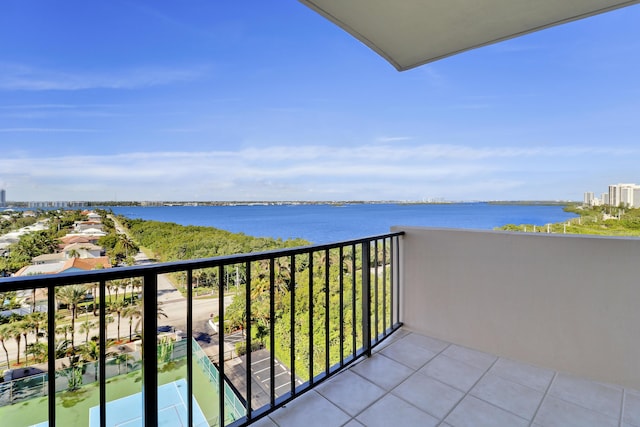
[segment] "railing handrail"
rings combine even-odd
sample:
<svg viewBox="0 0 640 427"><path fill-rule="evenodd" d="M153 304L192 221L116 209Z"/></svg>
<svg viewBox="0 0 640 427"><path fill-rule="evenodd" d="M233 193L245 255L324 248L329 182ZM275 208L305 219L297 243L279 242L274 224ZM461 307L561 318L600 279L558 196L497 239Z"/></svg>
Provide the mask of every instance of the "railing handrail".
<svg viewBox="0 0 640 427"><path fill-rule="evenodd" d="M187 269L196 269L209 268L255 261L263 259L291 256L343 246L358 244L368 241L405 235L401 231L330 243L272 250L257 252L227 255L189 260L183 260L113 268L85 271L0 278L0 287L3 292L34 289L33 282L39 282L39 287L68 285L81 283L117 280L140 276L146 273L164 274L178 272Z"/></svg>

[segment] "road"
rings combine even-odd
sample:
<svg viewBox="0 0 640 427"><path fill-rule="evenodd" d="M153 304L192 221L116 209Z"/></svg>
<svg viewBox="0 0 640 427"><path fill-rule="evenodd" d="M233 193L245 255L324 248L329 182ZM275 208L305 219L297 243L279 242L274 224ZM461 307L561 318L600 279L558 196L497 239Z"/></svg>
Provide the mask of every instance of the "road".
<svg viewBox="0 0 640 427"><path fill-rule="evenodd" d="M158 318L159 332L185 331L187 323L187 300L176 288L167 275L158 275L158 301L167 317ZM219 299L210 297L195 297L192 305L193 335L208 355L218 355L218 344L217 335L207 323L210 318L218 315ZM79 331L80 325L86 321L97 323L99 319L88 312L79 315L75 323L75 345L84 344L86 334ZM6 339L4 344L12 361L16 359L17 351L17 342L13 339ZM116 339L118 335L117 324L117 318L112 314L115 321L107 325L107 338ZM120 321L120 338L128 338L129 332L129 318L122 317ZM134 258L136 264L147 264L153 262L144 253L140 252ZM4 351L0 346L0 369L6 368ZM224 307L229 306L233 300L233 296L225 296L224 301ZM99 335L99 329L95 327L89 331L88 337ZM20 344L20 358L24 361L24 338ZM117 232L126 233L115 220ZM29 334L28 339L29 344L35 342L35 337ZM233 349L233 344L226 344L225 351ZM134 325L138 322L134 318ZM124 291L130 293L131 289ZM57 339L62 340L58 335Z"/></svg>

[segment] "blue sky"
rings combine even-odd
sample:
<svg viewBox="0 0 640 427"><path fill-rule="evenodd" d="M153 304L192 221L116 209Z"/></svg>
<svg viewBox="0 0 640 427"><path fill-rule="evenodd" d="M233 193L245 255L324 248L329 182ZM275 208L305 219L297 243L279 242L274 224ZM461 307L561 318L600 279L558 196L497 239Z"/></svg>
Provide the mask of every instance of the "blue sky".
<svg viewBox="0 0 640 427"><path fill-rule="evenodd" d="M468 52L400 74L365 46L296 1L168 1L4 0L0 5L0 183L11 200L419 200L442 197L449 200L580 200L584 191L604 192L609 183L640 181L640 82L640 6L630 7Z"/></svg>

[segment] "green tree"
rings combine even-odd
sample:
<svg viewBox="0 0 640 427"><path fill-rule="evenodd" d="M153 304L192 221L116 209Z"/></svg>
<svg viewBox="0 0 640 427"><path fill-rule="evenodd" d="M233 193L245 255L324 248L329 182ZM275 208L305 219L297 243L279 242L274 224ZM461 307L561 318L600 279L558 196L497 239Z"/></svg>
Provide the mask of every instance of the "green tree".
<svg viewBox="0 0 640 427"><path fill-rule="evenodd" d="M9 323L7 328L5 332L6 332L7 336L14 339L16 343L17 347L16 358L16 362L19 366L20 362L20 346L22 339L24 327L23 323L20 319L20 321L13 321Z"/></svg>
<svg viewBox="0 0 640 427"><path fill-rule="evenodd" d="M77 318L77 307L80 302L84 301L86 293L86 287L83 285L69 285L58 288L56 296L59 300L67 305L71 312L71 327L70 331L71 335L71 342L72 352L75 347L74 337L75 335L75 321Z"/></svg>
<svg viewBox="0 0 640 427"><path fill-rule="evenodd" d="M108 304L108 308L111 313L116 315L117 329L117 341L120 341L120 331L121 319L122 315L125 310L126 306L125 302L122 300L115 300Z"/></svg>
<svg viewBox="0 0 640 427"><path fill-rule="evenodd" d="M0 343L5 353L5 354L7 369L10 369L9 354L7 349L5 343L6 340L12 337L11 334L9 327L10 329L10 324L4 324L0 325Z"/></svg>
<svg viewBox="0 0 640 427"><path fill-rule="evenodd" d="M46 330L47 324L47 317L46 313L42 312L32 312L25 317L30 323L35 333L35 337L36 343L39 343L39 339L44 335L43 330Z"/></svg>

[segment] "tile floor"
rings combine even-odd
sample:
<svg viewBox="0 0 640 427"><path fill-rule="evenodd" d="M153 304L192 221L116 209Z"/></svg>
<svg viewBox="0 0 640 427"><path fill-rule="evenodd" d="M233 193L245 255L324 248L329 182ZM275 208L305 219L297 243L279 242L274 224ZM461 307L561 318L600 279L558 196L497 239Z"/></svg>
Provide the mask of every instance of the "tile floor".
<svg viewBox="0 0 640 427"><path fill-rule="evenodd" d="M594 382L491 355L406 331L401 329L381 345L371 358L365 359L253 425L261 427L368 426L374 427L437 426L447 427L480 426L593 426L640 427L640 392L613 385Z"/></svg>

